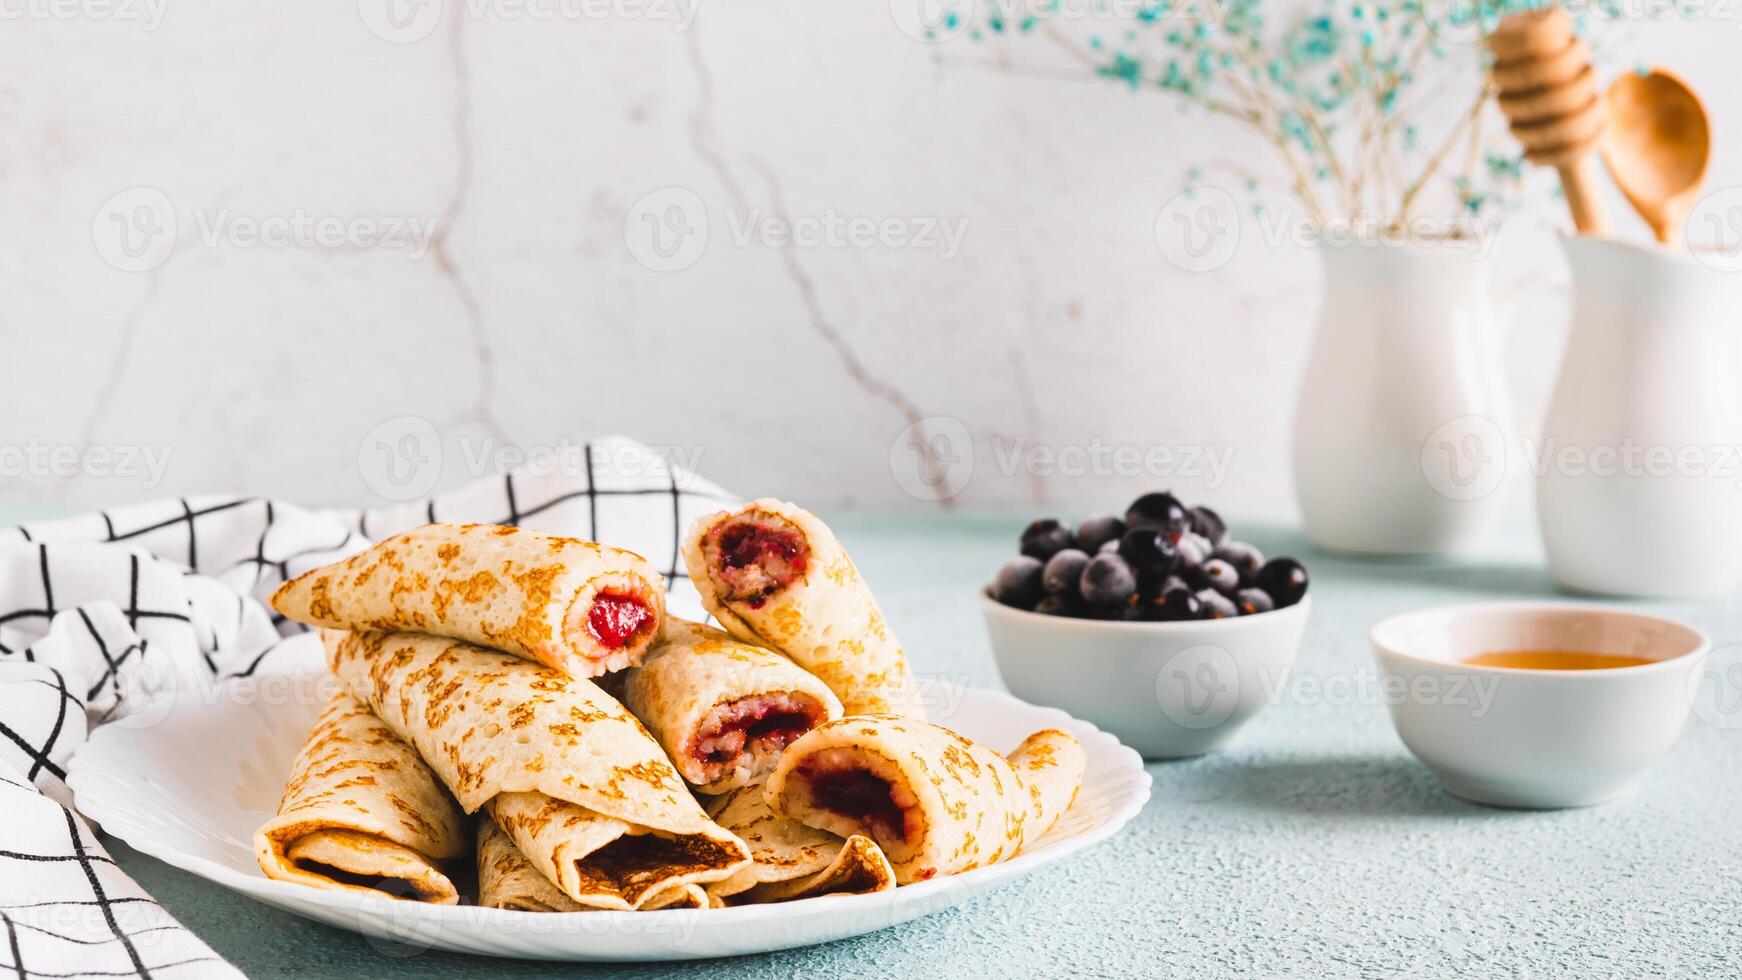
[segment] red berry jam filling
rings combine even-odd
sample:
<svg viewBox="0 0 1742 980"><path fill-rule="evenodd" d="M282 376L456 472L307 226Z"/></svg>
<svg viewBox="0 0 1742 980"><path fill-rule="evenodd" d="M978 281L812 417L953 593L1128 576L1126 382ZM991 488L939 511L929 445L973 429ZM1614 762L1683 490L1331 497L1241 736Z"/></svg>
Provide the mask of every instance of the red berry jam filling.
<svg viewBox="0 0 1742 980"><path fill-rule="evenodd" d="M785 693L748 696L718 707L711 712L700 728L691 746L691 753L697 762L708 769L712 778L718 778L746 752L772 763L782 749L822 721L827 713L813 698Z"/></svg>
<svg viewBox="0 0 1742 980"><path fill-rule="evenodd" d="M770 596L805 575L810 557L809 545L797 528L777 518L744 515L714 529L711 542L717 555L714 565L715 576L723 587L726 601L746 602L759 608Z"/></svg>
<svg viewBox="0 0 1742 980"><path fill-rule="evenodd" d="M906 812L895 800L891 783L863 769L830 769L814 772L801 765L797 772L809 782L814 805L859 822L880 842L907 839Z"/></svg>
<svg viewBox="0 0 1742 980"><path fill-rule="evenodd" d="M603 647L613 650L621 649L642 633L651 629L653 613L649 606L637 596L623 592L605 591L594 596L587 618L588 632Z"/></svg>

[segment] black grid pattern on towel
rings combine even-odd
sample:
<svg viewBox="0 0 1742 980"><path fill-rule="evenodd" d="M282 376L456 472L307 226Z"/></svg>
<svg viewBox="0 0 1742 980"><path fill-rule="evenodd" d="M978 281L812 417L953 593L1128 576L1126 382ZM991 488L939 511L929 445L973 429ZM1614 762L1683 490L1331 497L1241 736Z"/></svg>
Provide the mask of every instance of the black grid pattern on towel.
<svg viewBox="0 0 1742 980"><path fill-rule="evenodd" d="M0 767L0 795L6 811L27 824L31 849L0 848L0 879L30 877L29 901L0 903L0 976L21 980L69 980L87 977L136 977L142 980L240 975L129 880L70 810L37 794L35 789ZM60 896L42 901L41 895Z"/></svg>
<svg viewBox="0 0 1742 980"><path fill-rule="evenodd" d="M34 782L44 773L64 782L65 770L51 758L57 749L66 724L69 710L83 712L85 704L69 691L64 675L57 668L47 667L53 681L36 676L25 683L40 685L54 692L52 696L55 703L55 718L45 737L33 742L0 718L0 736L13 744L28 757L29 767L25 774L26 780Z"/></svg>
<svg viewBox="0 0 1742 980"><path fill-rule="evenodd" d="M66 763L90 727L127 714L139 692L123 682L161 674L186 681L273 673L276 652L294 662L302 626L269 615L264 602L281 582L356 552L373 540L433 521L511 524L600 541L641 553L663 573L668 589L685 580L680 551L683 531L698 518L737 500L627 440L602 440L586 445L584 474L510 473L425 501L358 512L314 511L257 496L187 497L126 506L70 518L0 529L0 798L0 934L0 978L155 977L235 976L233 970L164 912L118 869L73 814L48 796L66 800ZM81 908L95 916L67 926L64 912Z"/></svg>
<svg viewBox="0 0 1742 980"><path fill-rule="evenodd" d="M507 473L419 503L318 518L304 509L259 497L180 498L96 512L81 518L0 528L0 548L30 548L34 585L26 592L0 593L0 626L32 624L42 630L62 612L75 612L82 626L76 639L93 671L75 691L57 671L61 699L55 724L30 733L0 714L0 757L22 764L34 782L46 776L59 783L70 747L62 742L65 713L93 706L99 725L120 707L120 679L130 663L174 656L172 649L196 650L206 677L251 676L270 666L277 643L227 650L215 624L221 618L240 625L250 610L250 597L263 603L281 582L362 548L369 541L433 521L511 524L596 540L632 549L654 563L669 590L687 578L681 559L682 534L695 519L737 500L632 443L614 442L602 448L586 443L583 474ZM72 560L56 556L62 543L118 545L107 597L119 607L130 630L150 635L153 624L165 624L174 634L111 640L67 597L80 595L77 585L58 579ZM225 583L212 607L196 615L193 598L165 599L165 568ZM281 635L297 635L309 629L266 609L272 627ZM16 649L0 637L0 661L37 659L30 647Z"/></svg>
<svg viewBox="0 0 1742 980"><path fill-rule="evenodd" d="M356 527L360 536L375 540L423 523L458 522L515 525L588 539L638 551L660 568L668 589L688 576L680 559L683 533L697 517L740 501L711 484L680 477L680 470L671 466L648 467L645 472L630 474L617 471L597 458L594 443L583 445L585 465L581 484L571 479L555 480L511 472L498 478L491 493L488 481L462 495L432 498L421 505L420 521L407 522L402 508L361 512ZM637 539L646 539L648 528L657 527L670 538L656 551L648 540L624 540L619 536L625 526L635 527ZM640 503L657 501L669 516L655 520ZM585 521L579 520L579 510L584 507Z"/></svg>
<svg viewBox="0 0 1742 980"><path fill-rule="evenodd" d="M88 526L67 541L133 545L161 561L174 563L190 574L213 575L251 568L250 592L261 599L288 577L288 568L297 563L323 564L367 543L344 529L334 539L302 544L271 555L267 544L276 524L275 503L265 498L246 496L198 502L183 497L146 508L137 506L124 509L127 514L169 508L167 515L146 514L137 524L126 524L122 512L104 510L82 519ZM44 532L41 523L0 528L0 548L6 545L4 534L14 534L21 542L34 542L41 553L42 603L32 607L0 609L0 625L24 619L52 620L58 611L50 568L52 543L41 540ZM142 556L128 553L129 584L125 594L115 596L133 626L151 619L175 621L192 628L192 618L187 608L153 608L141 597L141 570ZM201 547L201 541L235 541L234 527L257 527L251 550L237 554L233 545L221 556ZM0 657L18 652L0 641ZM216 675L218 666L207 656L207 667Z"/></svg>

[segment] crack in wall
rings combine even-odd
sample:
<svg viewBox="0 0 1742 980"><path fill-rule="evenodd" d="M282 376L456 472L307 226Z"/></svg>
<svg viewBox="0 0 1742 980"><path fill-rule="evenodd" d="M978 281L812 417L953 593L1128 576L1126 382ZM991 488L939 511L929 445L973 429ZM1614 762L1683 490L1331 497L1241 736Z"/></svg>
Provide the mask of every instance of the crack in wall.
<svg viewBox="0 0 1742 980"><path fill-rule="evenodd" d="M146 273L146 285L123 318L119 338L112 355L107 376L90 407L80 430L80 447L89 448L96 435L97 428L107 413L128 366L137 332L141 324L161 293L162 277L176 257L192 239L182 237L178 232L170 251L163 261ZM218 193L210 207L222 211L241 185L233 184L225 187Z"/></svg>
<svg viewBox="0 0 1742 980"><path fill-rule="evenodd" d="M779 248L783 271L797 290L809 327L835 353L847 375L862 391L895 409L913 430L914 443L927 486L943 486L951 462L942 459L942 451L928 434L927 415L895 385L875 376L824 311L814 280L797 257L795 244L789 239ZM742 210L749 210L747 195L717 144L717 129L713 122L714 87L712 74L702 52L697 25L692 24L687 36L690 60L696 76L697 96L690 118L690 138L693 150L725 188L734 205ZM786 208L779 178L767 161L758 156L750 159L769 188L773 215L790 226L791 220ZM953 506L949 497L936 501L945 508Z"/></svg>
<svg viewBox="0 0 1742 980"><path fill-rule="evenodd" d="M464 8L451 10L447 50L454 80L454 104L451 127L455 152L455 182L430 241L429 251L441 276L448 281L460 305L470 333L478 368L478 388L472 407L451 420L455 423L476 421L493 437L506 443L506 435L492 408L495 390L495 356L480 305L466 277L459 268L449 248L449 240L454 226L467 210L474 173L474 151L471 129L471 87L470 68L465 56L464 38L466 18Z"/></svg>
<svg viewBox="0 0 1742 980"><path fill-rule="evenodd" d="M797 259L796 247L788 237L779 249L787 276L797 289L812 329L836 353L848 375L867 393L892 406L911 424L921 423L926 417L918 406L894 385L875 376L823 310L814 280ZM771 200L770 212L784 224L790 226L791 220L778 176L763 158L757 157L751 162L761 173L768 186Z"/></svg>
<svg viewBox="0 0 1742 980"><path fill-rule="evenodd" d="M716 144L713 116L714 90L712 73L702 52L699 39L700 33L693 24L687 35L689 59L696 77L697 93L695 105L690 115L689 135L693 149L725 187L734 204L742 209L748 206L746 195Z"/></svg>
<svg viewBox="0 0 1742 980"><path fill-rule="evenodd" d="M81 428L80 447L88 449L92 444L99 424L106 414L127 371L138 329L161 293L163 273L170 259L174 258L173 253L164 262L149 272L143 289L122 320L119 338L113 349L107 376L100 387ZM76 479L79 474L75 474L68 479Z"/></svg>

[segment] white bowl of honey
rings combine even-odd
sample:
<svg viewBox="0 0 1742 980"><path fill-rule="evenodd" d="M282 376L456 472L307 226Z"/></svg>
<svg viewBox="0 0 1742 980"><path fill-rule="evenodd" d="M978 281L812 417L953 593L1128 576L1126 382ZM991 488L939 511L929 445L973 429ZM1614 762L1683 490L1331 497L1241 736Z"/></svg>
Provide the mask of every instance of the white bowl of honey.
<svg viewBox="0 0 1742 980"><path fill-rule="evenodd" d="M1404 744L1434 772L1448 792L1478 803L1515 808L1562 808L1599 804L1627 794L1643 771L1673 747L1685 725L1709 643L1703 632L1681 622L1622 609L1558 602L1507 602L1438 607L1391 617L1370 631L1394 724Z"/></svg>

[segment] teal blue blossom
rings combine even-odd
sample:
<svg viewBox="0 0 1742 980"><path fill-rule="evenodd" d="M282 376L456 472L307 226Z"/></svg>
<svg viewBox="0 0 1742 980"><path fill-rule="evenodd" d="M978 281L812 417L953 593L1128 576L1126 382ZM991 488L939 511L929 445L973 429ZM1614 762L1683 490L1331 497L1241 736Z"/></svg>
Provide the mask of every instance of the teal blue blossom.
<svg viewBox="0 0 1742 980"><path fill-rule="evenodd" d="M1510 206L1524 175L1524 163L1486 96L1486 53L1476 40L1509 14L1540 7L1549 0L1301 0L1267 6L1260 0L1143 0L1124 6L1094 0L1067 6L1060 0L1032 0L1024 5L976 4L968 35L984 43L1023 35L1025 44L1051 43L1066 47L1097 74L1135 91L1159 88L1181 101L1184 107L1235 120L1270 143L1283 170L1277 182L1323 218L1378 208L1388 217L1407 218L1413 209L1430 206L1474 218ZM1589 0L1574 22L1582 32L1620 12L1622 0ZM1238 184L1255 195L1260 185L1248 173L1265 169L1236 159ZM1194 167L1187 175L1190 184L1209 183L1211 169Z"/></svg>

